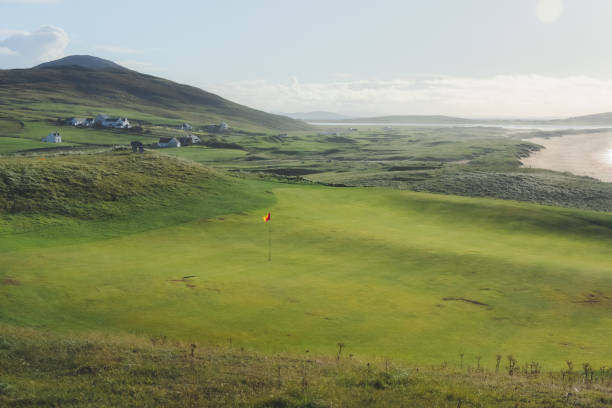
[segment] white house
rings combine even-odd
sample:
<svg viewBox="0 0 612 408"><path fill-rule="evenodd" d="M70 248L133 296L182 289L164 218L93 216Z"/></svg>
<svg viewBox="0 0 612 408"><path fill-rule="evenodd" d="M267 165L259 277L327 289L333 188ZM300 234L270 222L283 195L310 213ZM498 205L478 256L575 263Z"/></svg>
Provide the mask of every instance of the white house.
<svg viewBox="0 0 612 408"><path fill-rule="evenodd" d="M175 138L174 137L172 138L160 138L159 142L158 143L158 147L163 148L181 147L181 143Z"/></svg>
<svg viewBox="0 0 612 408"><path fill-rule="evenodd" d="M127 118L113 118L106 115L98 115L95 119L95 123L100 126L110 128L116 128L121 129L130 128L131 126Z"/></svg>
<svg viewBox="0 0 612 408"><path fill-rule="evenodd" d="M208 125L204 128L207 130L213 132L224 132L229 130L229 127L227 123L223 122L219 123L221 124L214 124Z"/></svg>
<svg viewBox="0 0 612 408"><path fill-rule="evenodd" d="M54 132L49 134L46 137L41 139L42 142L55 143L61 143L61 137L59 132Z"/></svg>
<svg viewBox="0 0 612 408"><path fill-rule="evenodd" d="M182 125L178 126L178 129L183 130L189 131L193 130L193 126L187 123L183 123Z"/></svg>
<svg viewBox="0 0 612 408"><path fill-rule="evenodd" d="M201 143L201 139L198 136L191 134L188 136L179 138L179 143L180 141L181 146L188 146Z"/></svg>
<svg viewBox="0 0 612 408"><path fill-rule="evenodd" d="M86 121L86 119L84 118L73 118L69 120L69 124L73 126L84 126Z"/></svg>

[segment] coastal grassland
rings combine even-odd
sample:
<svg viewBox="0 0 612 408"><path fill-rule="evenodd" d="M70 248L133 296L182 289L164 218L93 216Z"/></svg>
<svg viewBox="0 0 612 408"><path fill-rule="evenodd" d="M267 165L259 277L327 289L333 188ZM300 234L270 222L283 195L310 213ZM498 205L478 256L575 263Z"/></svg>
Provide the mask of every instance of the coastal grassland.
<svg viewBox="0 0 612 408"><path fill-rule="evenodd" d="M259 352L333 354L341 341L356 358L387 358L421 364L441 364L464 355L467 362L483 356L483 366L491 368L495 354L513 355L521 362L538 361L548 369L559 369L568 360L610 366L612 290L611 264L612 218L609 214L509 202L369 188L333 188L315 185L293 185L223 177L192 162L154 155L105 154L88 157L20 158L1 173L27 182L8 184L16 207L5 206L0 237L0 321L13 325L48 329L58 333L99 331L160 336L207 345L231 344ZM260 218L269 209L272 213L272 261L267 261L268 227ZM32 185L40 177L47 177L52 199L40 200L47 194ZM114 173L98 179L91 167ZM112 197L115 186L127 195ZM74 167L78 160L84 160L81 170ZM88 190L92 182L101 189Z"/></svg>
<svg viewBox="0 0 612 408"><path fill-rule="evenodd" d="M85 336L57 335L44 331L0 326L0 405L8 407L41 406L83 407L89 406L106 407L216 407L221 406L244 407L313 407L361 406L382 407L396 406L459 407L579 407L604 408L612 403L612 370L595 367L566 369L555 372L543 372L536 363L521 364L512 369L505 355L498 371L479 368L472 362L461 367L454 364L431 366L407 365L386 359L364 360L341 354L339 358L308 353L290 354L260 354L228 344L213 348L194 343L171 342L163 337L110 336L93 332Z"/></svg>
<svg viewBox="0 0 612 408"><path fill-rule="evenodd" d="M612 184L570 174L522 167L521 160L542 147L521 139L520 135L498 128L415 128L386 129L362 128L356 131L334 129L339 135L293 133L285 137L232 134L222 135L201 135L205 147L195 147L187 151L183 149L166 149L163 154L175 155L234 171L301 178L313 182L333 185L379 187L469 196L498 198L601 211L612 211ZM228 153L226 161L206 147L245 152L236 156ZM551 132L558 136L561 132Z"/></svg>
<svg viewBox="0 0 612 408"><path fill-rule="evenodd" d="M238 173L254 173L270 177L287 177L336 186L387 187L396 189L515 200L601 211L612 211L612 184L570 174L522 167L520 161L542 147L522 139L520 135L529 137L530 133L517 133L499 128L428 128L410 127L387 130L375 127L362 127L355 131L349 131L345 128L333 129L333 133L310 130L300 130L282 134L269 130L235 128L226 133L211 133L198 126L192 133L200 137L203 144L186 148L155 150L161 154L181 157L197 162ZM82 129L57 124L48 111L46 119L28 113L19 120L0 119L0 136L10 137L0 141L0 154L27 154L45 149L51 152L61 150L80 151L107 146L127 146L136 140L153 147L160 137L181 137L189 134L174 127L181 120L135 112L130 117L137 128L132 130ZM65 142L60 146L40 146L39 138L54 130L60 131ZM78 106L43 103L39 109L66 109L56 114L62 117L69 117L70 108L78 111ZM557 131L550 134L558 136L563 133Z"/></svg>

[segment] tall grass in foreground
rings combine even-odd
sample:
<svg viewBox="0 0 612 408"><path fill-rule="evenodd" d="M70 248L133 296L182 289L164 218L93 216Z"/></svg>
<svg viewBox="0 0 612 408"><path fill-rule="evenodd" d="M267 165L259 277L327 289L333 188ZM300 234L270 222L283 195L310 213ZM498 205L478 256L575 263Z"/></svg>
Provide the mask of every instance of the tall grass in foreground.
<svg viewBox="0 0 612 408"><path fill-rule="evenodd" d="M605 407L612 405L612 370L606 367L594 368L585 362L578 371L570 361L566 369L556 372L543 372L538 362L522 362L509 355L497 373L479 367L478 358L472 364L466 359L461 370L458 363L423 367L399 365L385 359L370 361L360 360L348 353L326 356L261 354L234 347L229 341L225 347L205 348L193 343L174 342L163 336L148 339L137 337L112 337L93 334L81 337L56 336L40 331L3 326L0 330L0 406L13 407L45 406L78 407L82 406L111 407L153 406L176 407L237 406L270 407L406 406L449 407ZM501 362L499 356L490 356L494 360ZM351 347L343 344L342 349Z"/></svg>

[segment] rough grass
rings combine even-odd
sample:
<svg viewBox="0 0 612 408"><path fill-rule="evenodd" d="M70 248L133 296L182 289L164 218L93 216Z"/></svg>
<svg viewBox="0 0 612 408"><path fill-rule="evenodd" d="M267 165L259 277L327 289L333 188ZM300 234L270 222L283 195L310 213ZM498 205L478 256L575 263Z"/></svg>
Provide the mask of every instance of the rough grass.
<svg viewBox="0 0 612 408"><path fill-rule="evenodd" d="M476 364L427 366L406 365L383 359L363 360L344 355L339 357L298 354L260 354L238 348L229 343L223 347L210 348L194 343L173 342L163 337L141 338L90 334L84 337L58 336L42 331L18 329L0 325L0 405L7 407L61 406L66 407L216 407L221 406L244 407L354 407L359 406L382 407L396 406L459 407L608 407L612 402L612 370L595 367L579 367L544 373L536 362L520 362L511 370L509 360L505 355L498 371L478 368Z"/></svg>
<svg viewBox="0 0 612 408"><path fill-rule="evenodd" d="M198 183L205 183L210 176L210 172L207 168L185 161L150 154L136 155L128 153L106 153L108 154L47 156L23 158L19 157L9 158L0 161L0 213L31 213L40 212L94 217L98 217L104 206L94 207L98 204L132 198L161 191L170 192L175 191L180 194L189 194L191 190L197 190Z"/></svg>

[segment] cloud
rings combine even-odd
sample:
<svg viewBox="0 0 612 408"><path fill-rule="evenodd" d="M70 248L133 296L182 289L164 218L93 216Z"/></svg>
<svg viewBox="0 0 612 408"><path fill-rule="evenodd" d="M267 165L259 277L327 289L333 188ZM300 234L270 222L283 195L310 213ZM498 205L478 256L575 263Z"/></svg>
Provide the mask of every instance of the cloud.
<svg viewBox="0 0 612 408"><path fill-rule="evenodd" d="M0 47L0 56L9 56L16 55L16 52L6 47Z"/></svg>
<svg viewBox="0 0 612 408"><path fill-rule="evenodd" d="M51 4L58 3L61 1L59 0L0 0L0 4Z"/></svg>
<svg viewBox="0 0 612 408"><path fill-rule="evenodd" d="M144 54L144 51L136 49L129 48L118 46L97 46L96 49L107 52L111 53L118 54L137 55Z"/></svg>
<svg viewBox="0 0 612 408"><path fill-rule="evenodd" d="M539 20L543 23L547 24L552 23L559 19L562 14L563 14L564 8L562 0L538 0L536 7L536 15Z"/></svg>
<svg viewBox="0 0 612 408"><path fill-rule="evenodd" d="M25 34L29 33L27 31L10 29L4 28L0 28L0 39L4 39L13 35L18 34Z"/></svg>
<svg viewBox="0 0 612 408"><path fill-rule="evenodd" d="M314 82L302 83L293 78L285 84L264 80L223 82L207 89L231 100L264 110L285 112L323 110L350 114L356 112L376 112L382 114L442 114L475 117L549 117L570 116L597 112L612 111L612 81L583 76L553 77L534 75L501 75L492 77L476 78L441 76L431 76L386 80L351 80L326 83Z"/></svg>
<svg viewBox="0 0 612 408"><path fill-rule="evenodd" d="M14 32L7 38L0 40L0 47L11 51L0 54L0 67L4 68L29 67L43 62L60 58L65 55L65 50L69 42L69 36L63 29L53 26L45 26L33 32Z"/></svg>

